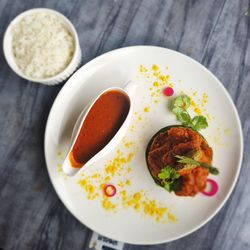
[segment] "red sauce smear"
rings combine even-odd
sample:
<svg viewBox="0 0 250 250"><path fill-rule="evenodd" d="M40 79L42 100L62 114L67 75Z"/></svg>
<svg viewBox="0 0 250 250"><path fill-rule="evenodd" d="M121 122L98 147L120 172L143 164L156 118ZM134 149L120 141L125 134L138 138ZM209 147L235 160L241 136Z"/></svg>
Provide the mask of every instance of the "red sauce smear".
<svg viewBox="0 0 250 250"><path fill-rule="evenodd" d="M118 90L111 90L102 94L96 101L90 110L82 126L79 134L74 145L72 150L70 154L70 161L73 167L80 168L97 153L104 148L115 135L125 120L128 114L130 106L130 101L128 96L122 92Z"/></svg>

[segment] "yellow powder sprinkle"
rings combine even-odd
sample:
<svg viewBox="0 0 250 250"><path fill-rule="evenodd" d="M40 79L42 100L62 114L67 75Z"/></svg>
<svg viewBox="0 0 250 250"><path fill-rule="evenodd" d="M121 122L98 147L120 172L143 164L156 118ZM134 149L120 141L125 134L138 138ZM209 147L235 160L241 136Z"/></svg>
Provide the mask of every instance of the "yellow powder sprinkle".
<svg viewBox="0 0 250 250"><path fill-rule="evenodd" d="M62 164L57 164L57 171L59 172L63 172L62 169Z"/></svg>
<svg viewBox="0 0 250 250"><path fill-rule="evenodd" d="M125 185L124 182L120 181L118 184L118 185L120 188L124 188Z"/></svg>
<svg viewBox="0 0 250 250"><path fill-rule="evenodd" d="M176 217L174 215L170 213L168 215L168 219L174 222L177 221Z"/></svg>
<svg viewBox="0 0 250 250"><path fill-rule="evenodd" d="M131 185L131 181L129 180L127 180L126 183L126 185L130 186Z"/></svg>
<svg viewBox="0 0 250 250"><path fill-rule="evenodd" d="M87 193L92 194L94 193L95 189L95 187L91 184L87 184L89 185L85 185L85 189Z"/></svg>
<svg viewBox="0 0 250 250"><path fill-rule="evenodd" d="M120 192L121 196L126 196L127 193L126 190L124 190Z"/></svg>
<svg viewBox="0 0 250 250"><path fill-rule="evenodd" d="M152 98L152 100L155 104L159 103L160 97L164 96L162 94L162 92L163 88L169 85L171 85L173 88L173 83L169 83L170 77L170 75L161 73L160 68L160 67L154 64L153 64L150 71L150 69L149 68L147 75L147 76L143 72L142 75L143 77L150 77L150 80L156 78L154 81L144 81L151 84L152 84L149 89L151 93L150 94Z"/></svg>
<svg viewBox="0 0 250 250"><path fill-rule="evenodd" d="M135 200L140 200L141 198L141 194L139 193L135 193L133 197Z"/></svg>
<svg viewBox="0 0 250 250"><path fill-rule="evenodd" d="M148 70L145 66L141 65L140 66L140 72L143 73L148 71Z"/></svg>
<svg viewBox="0 0 250 250"><path fill-rule="evenodd" d="M105 176L105 181L108 182L112 179L110 178L112 177L108 176L106 178Z"/></svg>
<svg viewBox="0 0 250 250"><path fill-rule="evenodd" d="M58 156L62 156L62 152L58 152L57 154Z"/></svg>
<svg viewBox="0 0 250 250"><path fill-rule="evenodd" d="M165 82L171 77L168 75L160 75L159 78L161 81Z"/></svg>
<svg viewBox="0 0 250 250"><path fill-rule="evenodd" d="M79 182L79 184L83 187L87 184L87 180L85 179L81 179Z"/></svg>
<svg viewBox="0 0 250 250"><path fill-rule="evenodd" d="M97 198L98 196L99 198L98 189L97 191L95 185L91 182L91 178L89 177L85 178L87 179L80 179L78 182L81 187L85 190L87 197L87 199L92 200Z"/></svg>
<svg viewBox="0 0 250 250"><path fill-rule="evenodd" d="M153 77L154 75L156 78L160 78L159 77L161 73L158 71L157 71L153 73Z"/></svg>
<svg viewBox="0 0 250 250"><path fill-rule="evenodd" d="M205 93L203 93L203 96L201 102L201 106L203 107L207 104L208 100L208 95Z"/></svg>
<svg viewBox="0 0 250 250"><path fill-rule="evenodd" d="M196 114L201 115L202 113L200 109L201 108L196 107L194 110Z"/></svg>
<svg viewBox="0 0 250 250"><path fill-rule="evenodd" d="M196 107L196 102L195 104L194 100L191 99L191 106Z"/></svg>
<svg viewBox="0 0 250 250"><path fill-rule="evenodd" d="M152 70L154 71L158 71L159 70L159 66L158 66L154 64L153 66L152 64Z"/></svg>
<svg viewBox="0 0 250 250"><path fill-rule="evenodd" d="M199 115L203 114L202 113L200 108L199 108L197 103L192 99L191 98L191 103L190 103L193 108L194 112Z"/></svg>
<svg viewBox="0 0 250 250"><path fill-rule="evenodd" d="M135 144L132 142L127 142L123 145L127 148L129 148Z"/></svg>
<svg viewBox="0 0 250 250"><path fill-rule="evenodd" d="M101 175L97 174L93 174L95 175L92 175L93 180L94 179L99 177Z"/></svg>
<svg viewBox="0 0 250 250"><path fill-rule="evenodd" d="M115 210L117 206L117 205L111 202L108 198L104 198L102 204L103 208L107 210Z"/></svg>
<svg viewBox="0 0 250 250"><path fill-rule="evenodd" d="M170 221L170 217L172 221L172 215L167 207L161 205L153 199L153 200L149 199L145 192L141 191L133 194L129 194L124 190L123 189L120 193L124 208L125 207L132 208L136 211L139 212L139 211L149 216L154 218L157 222L162 222L168 218Z"/></svg>
<svg viewBox="0 0 250 250"><path fill-rule="evenodd" d="M153 85L153 86L158 87L159 87L159 83L158 82L154 82Z"/></svg>
<svg viewBox="0 0 250 250"><path fill-rule="evenodd" d="M131 162L135 154L136 153L130 153L127 158L126 164L127 163Z"/></svg>
<svg viewBox="0 0 250 250"><path fill-rule="evenodd" d="M130 163L133 158L135 154L136 153L132 153L128 154L127 158L125 157L124 156L123 152L122 152L119 150L117 150L117 155L106 165L105 170L106 174L108 174L114 177L116 173L124 168L124 164Z"/></svg>
<svg viewBox="0 0 250 250"><path fill-rule="evenodd" d="M134 208L135 210L139 210L141 206L141 205L137 203L138 204L135 204Z"/></svg>
<svg viewBox="0 0 250 250"><path fill-rule="evenodd" d="M195 100L191 98L191 107L192 107L194 112L198 115L203 115L207 117L209 120L209 114L207 112L207 108L206 110L205 106L208 102L208 95L205 93L203 93L202 98L198 98L196 102ZM194 96L198 95L197 94L197 91L195 91L191 94Z"/></svg>
<svg viewBox="0 0 250 250"><path fill-rule="evenodd" d="M150 107L145 107L144 110L144 112L149 112L150 111Z"/></svg>

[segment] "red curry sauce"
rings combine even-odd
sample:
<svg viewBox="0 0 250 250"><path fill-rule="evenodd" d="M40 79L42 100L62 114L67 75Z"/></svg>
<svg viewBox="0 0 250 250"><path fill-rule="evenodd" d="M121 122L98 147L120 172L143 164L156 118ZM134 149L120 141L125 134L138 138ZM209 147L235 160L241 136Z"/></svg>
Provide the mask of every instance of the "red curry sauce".
<svg viewBox="0 0 250 250"><path fill-rule="evenodd" d="M118 90L110 90L101 95L94 104L90 110L82 126L79 134L76 141L70 154L70 160L73 167L80 167L83 165L102 149L103 149L114 136L122 125L128 114L130 106L130 101L127 95Z"/></svg>

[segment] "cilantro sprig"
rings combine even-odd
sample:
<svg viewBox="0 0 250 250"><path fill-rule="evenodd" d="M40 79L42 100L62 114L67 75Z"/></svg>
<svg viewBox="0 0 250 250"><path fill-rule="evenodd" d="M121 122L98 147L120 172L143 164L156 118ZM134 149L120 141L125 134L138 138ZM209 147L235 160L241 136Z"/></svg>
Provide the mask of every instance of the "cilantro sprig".
<svg viewBox="0 0 250 250"><path fill-rule="evenodd" d="M176 191L180 189L180 184L179 180L180 174L173 168L170 166L168 165L162 169L158 175L158 176L161 181L161 183L167 191L171 192L172 191Z"/></svg>
<svg viewBox="0 0 250 250"><path fill-rule="evenodd" d="M206 118L207 117L201 116L196 116L192 118L191 117L187 110L190 106L191 100L189 96L185 95L180 95L173 100L170 106L171 111L176 115L177 120L179 120L183 125L188 126L192 128L197 131L198 131L207 127L208 125Z"/></svg>
<svg viewBox="0 0 250 250"><path fill-rule="evenodd" d="M186 156L184 156L176 155L175 157L177 158L179 163L188 164L195 166L201 166L207 169L208 169L209 172L214 175L218 175L219 174L219 170L216 168L206 163L198 161L195 160Z"/></svg>

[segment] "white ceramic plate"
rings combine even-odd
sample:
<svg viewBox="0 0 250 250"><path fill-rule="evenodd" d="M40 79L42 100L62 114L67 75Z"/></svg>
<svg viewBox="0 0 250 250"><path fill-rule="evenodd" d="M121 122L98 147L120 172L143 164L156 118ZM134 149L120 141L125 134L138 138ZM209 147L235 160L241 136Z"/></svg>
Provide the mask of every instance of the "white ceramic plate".
<svg viewBox="0 0 250 250"><path fill-rule="evenodd" d="M93 230L105 236L121 241L134 244L155 244L170 241L184 236L198 229L212 218L225 203L233 189L240 171L243 149L241 125L234 104L221 83L204 67L190 58L177 52L162 48L146 46L135 46L116 50L100 56L80 68L68 81L58 95L53 105L48 119L45 136L45 153L49 176L58 195L69 211L81 222ZM165 96L161 93L166 84L172 86L176 95L183 92L191 96L194 100L193 107L190 112L194 115L200 111L208 117L209 127L202 132L214 150L214 165L218 167L221 175L209 177L217 181L219 185L219 192L214 197L207 197L201 194L194 197L179 197L166 191L155 184L148 171L145 160L145 150L148 142L154 133L161 128L176 123L174 115L170 113L167 107L171 98ZM73 177L66 177L61 171L61 164L64 156L67 152L73 127L80 112L88 102L106 88L113 86L124 86L128 80L135 81L138 85L133 101L134 117L130 128L121 144L98 163L87 169L82 177L82 172ZM114 184L117 188L117 193L115 197L105 199L100 185L105 182ZM130 198L138 192L142 195L139 200ZM162 78L165 82L158 79L160 75L169 75L168 80ZM161 207L168 208L168 213L163 208L162 213L154 207ZM157 72L151 68L154 64L160 68ZM117 158L117 149L123 155ZM127 194L122 196L122 190L126 190ZM109 175L111 179L103 179Z"/></svg>

